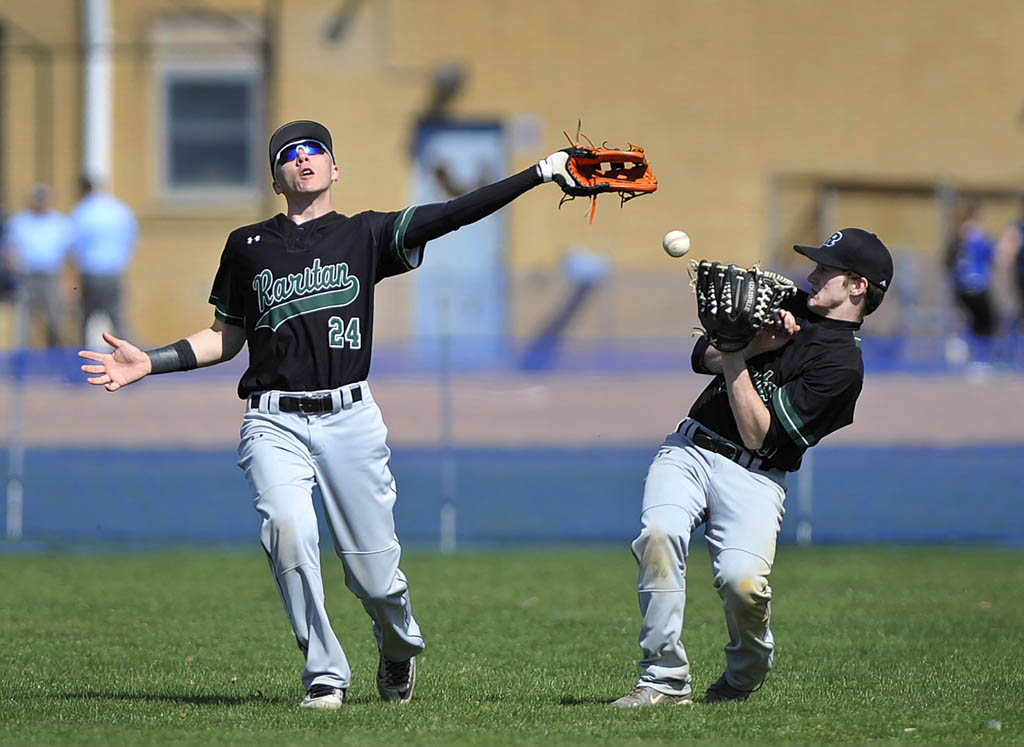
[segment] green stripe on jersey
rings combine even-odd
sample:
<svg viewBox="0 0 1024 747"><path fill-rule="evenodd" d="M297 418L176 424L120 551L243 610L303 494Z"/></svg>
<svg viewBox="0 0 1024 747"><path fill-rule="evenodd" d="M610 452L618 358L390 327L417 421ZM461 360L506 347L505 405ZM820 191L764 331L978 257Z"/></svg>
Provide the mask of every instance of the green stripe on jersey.
<svg viewBox="0 0 1024 747"><path fill-rule="evenodd" d="M789 398L785 387L779 387L771 397L777 414L784 428L792 440L796 443L808 447L812 446L814 442L813 437L805 436L802 431L805 425L797 413Z"/></svg>
<svg viewBox="0 0 1024 747"><path fill-rule="evenodd" d="M859 329L853 331L853 336L855 344L857 348L861 348L861 334Z"/></svg>
<svg viewBox="0 0 1024 747"><path fill-rule="evenodd" d="M244 317L240 317L228 314L228 313L219 307L215 307L215 318L221 321L229 323L235 326L244 326Z"/></svg>
<svg viewBox="0 0 1024 747"><path fill-rule="evenodd" d="M320 310L346 306L352 302L359 294L359 284L356 278L352 275L350 284L344 288L327 292L299 298L279 305L267 310L260 318L255 326L256 329L268 328L275 332L281 324L291 318Z"/></svg>
<svg viewBox="0 0 1024 747"><path fill-rule="evenodd" d="M393 255L397 257L408 270L416 268L409 262L405 252L404 245L405 233L410 223L417 206L410 206L403 210L395 220L392 239L390 249Z"/></svg>

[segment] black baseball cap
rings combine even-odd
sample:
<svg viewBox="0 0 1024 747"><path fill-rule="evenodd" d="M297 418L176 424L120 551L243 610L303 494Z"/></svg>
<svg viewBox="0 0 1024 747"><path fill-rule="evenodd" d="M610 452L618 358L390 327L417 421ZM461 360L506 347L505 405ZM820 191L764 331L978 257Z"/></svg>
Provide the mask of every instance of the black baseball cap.
<svg viewBox="0 0 1024 747"><path fill-rule="evenodd" d="M891 284L893 276L893 262L890 252L876 234L857 228L845 228L835 232L819 247L793 245L796 251L823 265L853 272L864 277L871 283L886 291Z"/></svg>
<svg viewBox="0 0 1024 747"><path fill-rule="evenodd" d="M275 163L275 158L285 146L303 140L316 140L324 145L334 162L332 138L329 131L325 126L317 122L309 120L298 120L284 124L275 131L269 140L269 151L270 167L273 174Z"/></svg>

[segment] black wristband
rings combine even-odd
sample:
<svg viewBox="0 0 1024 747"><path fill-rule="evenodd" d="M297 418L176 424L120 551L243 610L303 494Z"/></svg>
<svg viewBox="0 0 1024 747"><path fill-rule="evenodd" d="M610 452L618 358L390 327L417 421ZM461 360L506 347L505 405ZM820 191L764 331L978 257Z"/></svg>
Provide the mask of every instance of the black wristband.
<svg viewBox="0 0 1024 747"><path fill-rule="evenodd" d="M198 362L191 344L187 340L183 339L173 344L154 349L146 352L150 358L152 367L151 374L158 374L179 371L187 371L198 367Z"/></svg>

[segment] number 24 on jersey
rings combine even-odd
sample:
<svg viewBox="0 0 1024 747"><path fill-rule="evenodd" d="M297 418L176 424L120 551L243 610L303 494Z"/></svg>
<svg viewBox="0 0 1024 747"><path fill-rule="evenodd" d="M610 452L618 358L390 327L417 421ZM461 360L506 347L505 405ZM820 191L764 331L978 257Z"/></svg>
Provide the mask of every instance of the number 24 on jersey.
<svg viewBox="0 0 1024 747"><path fill-rule="evenodd" d="M351 349L359 349L361 346L361 339L359 321L359 317L354 317L349 320L347 325L341 317L333 316L328 320L329 330L329 344L331 348L344 348L347 342Z"/></svg>

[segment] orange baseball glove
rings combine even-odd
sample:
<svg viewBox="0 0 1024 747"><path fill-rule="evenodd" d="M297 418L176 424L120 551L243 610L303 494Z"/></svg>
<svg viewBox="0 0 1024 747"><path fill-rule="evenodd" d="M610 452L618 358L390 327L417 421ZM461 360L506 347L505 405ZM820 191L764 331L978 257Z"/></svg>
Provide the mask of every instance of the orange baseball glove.
<svg viewBox="0 0 1024 747"><path fill-rule="evenodd" d="M627 150L595 146L586 135L582 135L590 147L575 142L565 133L572 146L561 150L538 162L538 168L544 181L555 181L565 194L559 204L577 197L591 197L592 203L589 222L593 223L598 195L608 192L616 192L620 197L620 204L638 196L656 191L658 183L647 160L643 148L630 143Z"/></svg>

